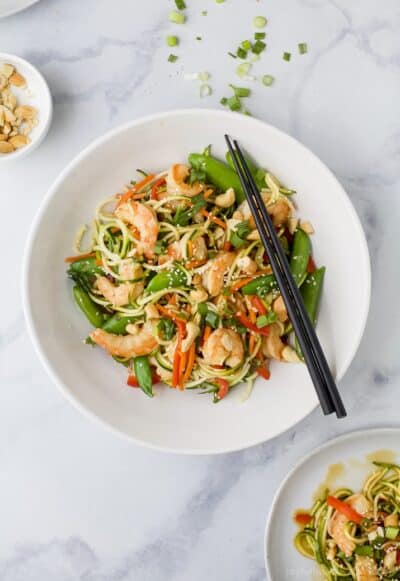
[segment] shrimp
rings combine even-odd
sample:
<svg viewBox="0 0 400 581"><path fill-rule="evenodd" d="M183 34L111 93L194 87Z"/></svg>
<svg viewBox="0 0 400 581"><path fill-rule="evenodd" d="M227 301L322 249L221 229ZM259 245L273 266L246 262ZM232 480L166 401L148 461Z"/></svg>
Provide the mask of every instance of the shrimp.
<svg viewBox="0 0 400 581"><path fill-rule="evenodd" d="M262 346L263 354L267 357L271 357L278 360L282 360L282 353L285 347L285 345L282 341L280 337L281 331L281 325L277 323L273 323L269 328L269 332L267 336L263 338Z"/></svg>
<svg viewBox="0 0 400 581"><path fill-rule="evenodd" d="M153 258L154 254L154 248L157 241L159 230L159 224L155 213L153 210L142 203L135 201L130 201L116 208L115 215L120 219L134 226L139 231L140 239L137 244L137 248L140 253L144 253L147 258Z"/></svg>
<svg viewBox="0 0 400 581"><path fill-rule="evenodd" d="M185 182L185 181L189 175L189 168L183 164L175 164L170 167L166 180L167 188L167 194L171 196L176 195L183 195L191 197L199 194L203 190L203 186L198 181L191 185Z"/></svg>
<svg viewBox="0 0 400 581"><path fill-rule="evenodd" d="M204 239L202 236L198 236L192 240L192 248L193 252L192 259L203 260L207 258L207 247Z"/></svg>
<svg viewBox="0 0 400 581"><path fill-rule="evenodd" d="M291 204L284 195L279 195L278 199L274 202L270 204L271 194L265 191L261 193L268 213L271 216L274 226L281 226L286 224L292 214L292 206ZM239 213L244 217L242 218L248 220L251 228L255 228L255 222L251 212L247 201L243 201L238 208Z"/></svg>
<svg viewBox="0 0 400 581"><path fill-rule="evenodd" d="M347 516L337 511L335 511L330 519L328 526L328 532L339 547L345 554L348 557L352 555L357 545L345 535L345 526L349 520ZM350 506L360 514L366 516L371 510L371 505L367 498L361 494L356 494L349 497L346 501ZM369 577L360 577L366 581Z"/></svg>
<svg viewBox="0 0 400 581"><path fill-rule="evenodd" d="M94 330L90 335L91 339L98 345L107 351L110 355L127 358L150 354L157 345L157 341L153 332L153 328L151 323L146 323L133 335L117 335L105 332L104 330L99 328Z"/></svg>
<svg viewBox="0 0 400 581"><path fill-rule="evenodd" d="M119 266L119 275L123 281L128 281L139 278L143 275L143 271L140 265L131 261L123 261Z"/></svg>
<svg viewBox="0 0 400 581"><path fill-rule="evenodd" d="M203 355L206 362L211 365L222 365L224 364L230 367L234 367L238 365L243 361L244 353L243 343L238 333L231 329L219 328L211 333L204 346L203 347Z"/></svg>
<svg viewBox="0 0 400 581"><path fill-rule="evenodd" d="M232 264L235 258L235 254L230 252L226 252L217 256L217 257L210 261L209 266L203 276L203 284L211 296L217 296L222 290L224 282L224 276Z"/></svg>
<svg viewBox="0 0 400 581"><path fill-rule="evenodd" d="M374 559L368 556L364 556L356 555L355 566L356 575L357 581L379 581L378 570L377 565Z"/></svg>
<svg viewBox="0 0 400 581"><path fill-rule="evenodd" d="M115 307L127 305L130 301L131 297L131 291L135 285L125 283L118 285L114 285L107 277L103 276L96 279L96 287L105 298Z"/></svg>

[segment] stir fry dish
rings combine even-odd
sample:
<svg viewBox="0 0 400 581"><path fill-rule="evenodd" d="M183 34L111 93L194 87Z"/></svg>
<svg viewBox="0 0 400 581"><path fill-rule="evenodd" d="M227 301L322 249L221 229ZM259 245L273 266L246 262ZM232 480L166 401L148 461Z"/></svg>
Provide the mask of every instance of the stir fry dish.
<svg viewBox="0 0 400 581"><path fill-rule="evenodd" d="M95 213L90 250L83 255L81 248L84 227L79 231L75 245L78 255L65 259L69 263L68 274L75 284L73 294L76 302L94 328L85 342L100 347L128 369L128 385L140 387L147 396L153 396L153 385L161 382L179 390L196 389L212 395L214 402L221 401L236 384L247 382L244 397L248 396L257 375L269 380L269 361L298 362L302 359L284 304L237 175L227 155L227 163L213 158L208 147L203 154L191 154L187 165L177 163L159 174L147 174L137 183L132 182L124 191L101 203ZM296 219L292 196L295 192L282 186L272 174L251 164L251 168L302 294L311 319L315 322L325 269L316 267L312 258L310 238L312 224Z"/></svg>
<svg viewBox="0 0 400 581"><path fill-rule="evenodd" d="M377 469L367 479L360 493L355 493L351 490L343 488L331 495L327 493L323 498L317 500L309 512L300 512L295 515L295 519L300 528L295 538L295 546L301 554L317 562L326 580L333 581L371 581L400 579L400 533L399 516L400 466L381 462L373 462Z"/></svg>

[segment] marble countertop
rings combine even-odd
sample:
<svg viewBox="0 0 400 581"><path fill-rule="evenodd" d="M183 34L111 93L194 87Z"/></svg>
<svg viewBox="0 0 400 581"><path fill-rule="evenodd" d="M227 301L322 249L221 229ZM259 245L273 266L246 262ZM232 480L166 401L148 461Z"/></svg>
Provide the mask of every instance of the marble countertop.
<svg viewBox="0 0 400 581"><path fill-rule="evenodd" d="M0 192L5 214L0 231L3 271L0 295L3 308L0 329L0 580L4 581L201 581L259 581L264 579L263 540L265 520L274 491L282 478L304 453L335 435L358 428L398 425L398 409L400 320L397 306L400 265L397 254L397 222L399 214L400 102L400 6L397 0L377 3L373 0L231 0L219 5L213 0L188 0L188 23L178 31L182 41L178 63L168 64L165 37L174 31L166 16L173 1L91 0L42 0L32 8L0 22L1 50L23 56L39 67L48 80L55 102L54 120L47 141L25 161L0 165ZM345 186L359 214L367 234L373 269L373 287L370 317L361 347L341 386L349 413L348 419L323 418L318 410L280 438L249 450L219 457L183 457L153 452L128 443L86 419L66 402L42 369L26 332L20 298L20 271L26 233L47 188L67 162L95 137L119 124L147 113L182 107L218 107L228 82L235 82L234 64L225 53L252 32L252 17L258 13L268 16L268 52L257 70L277 77L273 89L257 85L248 106L252 114L273 124L300 139L327 163ZM212 74L213 96L200 100L196 83L182 81L182 73L208 69ZM309 55L298 57L297 42L308 41ZM284 49L294 52L290 64L280 58Z"/></svg>

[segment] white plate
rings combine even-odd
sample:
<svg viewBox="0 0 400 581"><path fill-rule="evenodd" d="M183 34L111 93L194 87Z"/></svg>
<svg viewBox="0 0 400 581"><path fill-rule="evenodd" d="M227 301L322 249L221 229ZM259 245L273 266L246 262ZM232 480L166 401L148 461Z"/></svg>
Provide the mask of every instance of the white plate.
<svg viewBox="0 0 400 581"><path fill-rule="evenodd" d="M6 17L21 11L31 6L40 0L0 0L0 18Z"/></svg>
<svg viewBox="0 0 400 581"><path fill-rule="evenodd" d="M377 459L382 456L382 452L390 452L394 454L390 461L400 463L400 429L390 428L383 428L350 433L335 439L320 447L304 458L289 474L281 485L274 499L267 523L265 538L265 564L270 581L315 581L320 578L316 564L298 553L293 544L294 535L298 529L292 518L294 511L300 508L305 509L311 506L314 494L320 485L324 484L328 469L335 464L343 464L331 472L337 474L327 481L330 488L348 487L357 491L362 487L365 478L374 468L371 459L377 451Z"/></svg>
<svg viewBox="0 0 400 581"><path fill-rule="evenodd" d="M66 278L63 258L70 253L78 226L91 219L98 202L115 193L135 175L135 167L160 170L177 161L185 161L190 152L200 150L212 143L214 155L221 157L225 154L224 133L230 132L259 163L274 172L284 183L298 191L296 198L301 216L311 220L316 230L313 243L317 264L328 266L318 327L318 332L336 377L341 378L352 360L364 330L370 299L370 272L368 250L359 220L343 189L327 168L307 149L289 136L262 122L249 117L228 112L207 110L185 110L156 115L130 123L107 134L88 147L69 165L49 191L36 218L26 249L23 286L25 311L31 336L46 369L68 398L80 408L110 427L137 442L160 449L186 453L219 453L241 449L270 439L302 419L316 406L317 400L304 365L273 364L271 381L259 380L248 402L240 404L235 392L218 405L213 405L207 396L200 396L194 390L182 393L163 388L157 389L157 397L150 400L139 391L125 387L126 371L115 363L100 350L87 347L82 341L89 331L89 326L73 302L70 282Z"/></svg>
<svg viewBox="0 0 400 581"><path fill-rule="evenodd" d="M26 156L39 146L46 136L51 124L53 110L52 99L48 84L40 72L32 64L18 56L0 52L0 66L4 64L11 64L26 80L26 87L22 88L12 87L12 92L16 95L18 105L29 105L37 108L37 124L32 130L29 135L30 143L23 147L7 154L0 154L0 165L18 160Z"/></svg>

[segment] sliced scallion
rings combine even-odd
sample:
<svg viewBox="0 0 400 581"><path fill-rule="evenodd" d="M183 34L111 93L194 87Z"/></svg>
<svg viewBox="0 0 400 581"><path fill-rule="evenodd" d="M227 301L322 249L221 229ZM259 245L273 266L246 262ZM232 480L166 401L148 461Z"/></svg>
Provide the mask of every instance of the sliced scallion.
<svg viewBox="0 0 400 581"><path fill-rule="evenodd" d="M256 16L253 20L253 24L255 28L263 28L265 27L267 23L267 19L265 17L261 16Z"/></svg>
<svg viewBox="0 0 400 581"><path fill-rule="evenodd" d="M230 109L232 111L239 111L241 108L241 102L239 98L235 95L227 99L226 104Z"/></svg>
<svg viewBox="0 0 400 581"><path fill-rule="evenodd" d="M245 40L241 42L240 46L246 51L247 51L251 50L252 46L252 44L250 40Z"/></svg>
<svg viewBox="0 0 400 581"><path fill-rule="evenodd" d="M307 53L308 52L308 48L307 43L299 43L298 46L299 54L303 55Z"/></svg>
<svg viewBox="0 0 400 581"><path fill-rule="evenodd" d="M197 35L196 40L201 41L202 39L202 37L200 36L198 36Z"/></svg>
<svg viewBox="0 0 400 581"><path fill-rule="evenodd" d="M238 48L236 53L238 57L242 59L246 59L247 57L247 51L241 47L238 47Z"/></svg>
<svg viewBox="0 0 400 581"><path fill-rule="evenodd" d="M186 19L184 14L176 11L170 11L169 16L169 21L176 24L182 24L185 22L185 18Z"/></svg>
<svg viewBox="0 0 400 581"><path fill-rule="evenodd" d="M184 0L175 0L176 7L180 10L182 10L186 9L186 5Z"/></svg>
<svg viewBox="0 0 400 581"><path fill-rule="evenodd" d="M224 106L226 106L228 101L228 98L224 97L223 96L220 100L220 104Z"/></svg>
<svg viewBox="0 0 400 581"><path fill-rule="evenodd" d="M246 77L251 69L252 66L251 63L245 62L247 63L242 63L236 68L236 72L239 77L242 78Z"/></svg>
<svg viewBox="0 0 400 581"><path fill-rule="evenodd" d="M177 37L175 36L168 36L166 40L169 47L173 47L178 45L179 41Z"/></svg>
<svg viewBox="0 0 400 581"><path fill-rule="evenodd" d="M264 75L262 78L262 83L266 86L272 86L272 83L273 85L275 79L274 78L272 75Z"/></svg>
<svg viewBox="0 0 400 581"><path fill-rule="evenodd" d="M168 62L174 63L175 62L178 60L178 56L173 54L170 54L168 58Z"/></svg>
<svg viewBox="0 0 400 581"><path fill-rule="evenodd" d="M211 76L209 72L205 71L201 71L203 72L198 73L198 77L200 81L207 81L210 77Z"/></svg>
<svg viewBox="0 0 400 581"><path fill-rule="evenodd" d="M229 86L231 87L234 92L235 96L240 97L238 98L249 97L251 93L251 91L249 88L243 87L238 87L231 84Z"/></svg>
<svg viewBox="0 0 400 581"><path fill-rule="evenodd" d="M291 60L291 53L289 52L284 52L283 55L282 59L288 62Z"/></svg>
<svg viewBox="0 0 400 581"><path fill-rule="evenodd" d="M257 40L254 44L252 48L252 52L255 54L259 54L264 51L266 47L266 43L260 40Z"/></svg>
<svg viewBox="0 0 400 581"><path fill-rule="evenodd" d="M261 40L265 39L266 35L266 33L264 32L257 32L255 33L254 34L254 39L257 40Z"/></svg>
<svg viewBox="0 0 400 581"><path fill-rule="evenodd" d="M201 13L202 16L207 16L208 13L207 10L203 10Z"/></svg>
<svg viewBox="0 0 400 581"><path fill-rule="evenodd" d="M206 97L211 95L212 94L212 90L210 85L203 83L200 87L200 97Z"/></svg>

